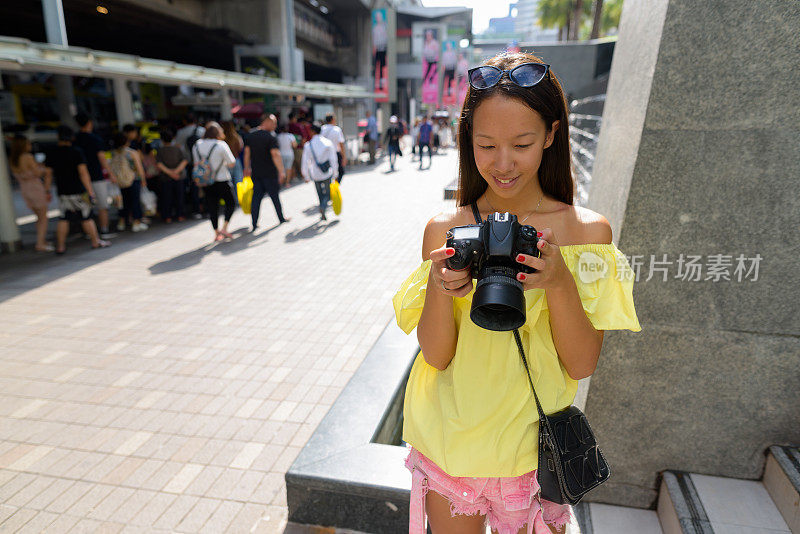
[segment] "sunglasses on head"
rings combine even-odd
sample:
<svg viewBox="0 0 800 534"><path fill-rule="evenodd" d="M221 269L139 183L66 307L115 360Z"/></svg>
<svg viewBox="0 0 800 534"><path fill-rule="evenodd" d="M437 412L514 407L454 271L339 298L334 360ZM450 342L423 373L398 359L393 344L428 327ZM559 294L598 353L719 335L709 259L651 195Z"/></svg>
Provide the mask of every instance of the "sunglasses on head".
<svg viewBox="0 0 800 534"><path fill-rule="evenodd" d="M515 84L521 87L531 87L536 85L542 81L549 73L549 65L540 63L524 63L510 70L502 70L497 67L489 65L479 66L468 70L468 79L471 86L475 89L487 89L496 85L502 78L505 74Z"/></svg>

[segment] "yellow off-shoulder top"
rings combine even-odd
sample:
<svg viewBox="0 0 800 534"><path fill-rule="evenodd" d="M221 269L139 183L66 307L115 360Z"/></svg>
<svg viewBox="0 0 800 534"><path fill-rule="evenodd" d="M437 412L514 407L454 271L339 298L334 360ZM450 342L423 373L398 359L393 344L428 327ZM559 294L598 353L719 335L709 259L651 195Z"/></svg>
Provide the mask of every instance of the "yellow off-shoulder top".
<svg viewBox="0 0 800 534"><path fill-rule="evenodd" d="M449 475L461 477L515 477L537 469L538 416L522 362L512 332L495 332L478 327L469 319L473 290L467 297L454 298L454 317L459 334L455 355L446 370L439 370L428 364L421 353L415 358L405 392L403 439L431 459ZM586 315L597 330L627 329L636 332L641 330L632 299L633 276L627 260L614 244L578 244L558 247L573 277ZM550 330L548 308L544 289L533 289L525 292L527 311L526 323L519 329L534 385L545 413L553 413L573 404L578 382L570 377L558 358ZM427 259L402 284L392 300L399 327L408 334L418 325L423 308L431 262Z"/></svg>

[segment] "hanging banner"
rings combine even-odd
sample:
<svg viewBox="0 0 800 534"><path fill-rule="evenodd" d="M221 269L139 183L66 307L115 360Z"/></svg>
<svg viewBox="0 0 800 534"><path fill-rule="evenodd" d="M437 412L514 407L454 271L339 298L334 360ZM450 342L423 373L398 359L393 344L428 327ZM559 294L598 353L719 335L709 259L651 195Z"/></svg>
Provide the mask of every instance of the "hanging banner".
<svg viewBox="0 0 800 534"><path fill-rule="evenodd" d="M467 78L469 66L469 61L467 58L471 56L471 50L462 48L458 55L458 60L456 74L458 91L457 102L460 107L463 106L463 102L465 101L468 88L468 78Z"/></svg>
<svg viewBox="0 0 800 534"><path fill-rule="evenodd" d="M387 9L376 9L372 11L372 33L374 78L374 91L382 96L375 98L375 102L389 102L389 71L387 63L387 55L389 40L389 30L387 22Z"/></svg>
<svg viewBox="0 0 800 534"><path fill-rule="evenodd" d="M445 106L456 104L458 88L457 89L456 73L458 58L456 50L456 42L453 40L443 41L441 60L443 71L443 79L442 102Z"/></svg>
<svg viewBox="0 0 800 534"><path fill-rule="evenodd" d="M422 54L423 58L422 102L437 105L439 100L439 83L438 66L440 50L439 39L439 28L426 28L424 31L424 38Z"/></svg>

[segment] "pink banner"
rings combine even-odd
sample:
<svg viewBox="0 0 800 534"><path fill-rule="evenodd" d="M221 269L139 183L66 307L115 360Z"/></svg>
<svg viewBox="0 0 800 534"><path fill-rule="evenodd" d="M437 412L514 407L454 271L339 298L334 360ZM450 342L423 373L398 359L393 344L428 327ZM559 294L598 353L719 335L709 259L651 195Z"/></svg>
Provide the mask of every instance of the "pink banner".
<svg viewBox="0 0 800 534"><path fill-rule="evenodd" d="M458 101L458 103L462 106L467 94L468 86L468 81L467 74L468 76L469 63L467 59L468 51L465 49L459 53L457 68Z"/></svg>
<svg viewBox="0 0 800 534"><path fill-rule="evenodd" d="M457 96L457 89L456 71L458 59L456 49L456 41L445 41L443 44L441 59L443 71L443 82L442 103L446 106L456 104Z"/></svg>
<svg viewBox="0 0 800 534"><path fill-rule="evenodd" d="M374 91L382 96L375 98L375 102L388 102L389 98L387 58L388 37L388 32L385 9L377 9L372 11L372 31L373 53L374 79Z"/></svg>
<svg viewBox="0 0 800 534"><path fill-rule="evenodd" d="M426 28L423 47L423 61L422 102L437 105L439 100L438 81L438 71L439 53L438 28Z"/></svg>

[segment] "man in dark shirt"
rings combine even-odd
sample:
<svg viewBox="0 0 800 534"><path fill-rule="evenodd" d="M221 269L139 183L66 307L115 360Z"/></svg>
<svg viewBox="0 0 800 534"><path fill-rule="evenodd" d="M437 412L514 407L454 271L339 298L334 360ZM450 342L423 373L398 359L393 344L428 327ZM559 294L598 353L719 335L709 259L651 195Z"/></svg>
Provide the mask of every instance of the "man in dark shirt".
<svg viewBox="0 0 800 534"><path fill-rule="evenodd" d="M184 170L189 163L180 146L173 144L173 133L169 130L162 130L161 135L161 140L164 145L158 151L156 157L157 166L160 172L161 186L161 203L160 212L166 223L170 223L174 217L179 221L184 220L184 195L185 185Z"/></svg>
<svg viewBox="0 0 800 534"><path fill-rule="evenodd" d="M285 171L274 131L278 125L275 115L270 114L262 116L262 121L258 128L252 131L245 139L244 160L245 176L250 175L254 185L251 212L253 231L257 229L261 202L265 193L269 194L275 208L280 224L291 220L284 217L279 197L280 184L285 180Z"/></svg>
<svg viewBox="0 0 800 534"><path fill-rule="evenodd" d="M91 178L93 188L96 195L96 205L101 237L106 239L116 236L109 231L109 182L104 178L103 169L105 169L112 183L115 179L105 156L106 145L97 134L93 133L93 120L86 113L79 113L74 118L81 129L76 136L73 144L82 150L86 161L86 165Z"/></svg>
<svg viewBox="0 0 800 534"><path fill-rule="evenodd" d="M432 161L431 149L433 137L432 132L432 126L427 116L425 116L421 125L420 125L418 137L419 154L420 160L419 169L421 170L423 166L422 159L423 149L427 148L429 160L429 164L428 167L430 168Z"/></svg>
<svg viewBox="0 0 800 534"><path fill-rule="evenodd" d="M46 166L52 168L56 184L61 215L57 225L56 236L56 254L63 254L65 250L66 240L69 230L70 220L79 220L85 233L91 238L92 248L97 248L110 246L110 242L100 239L92 216L92 203L96 199L91 179L83 152L78 148L71 145L75 133L67 126L58 126L58 145L47 157Z"/></svg>

